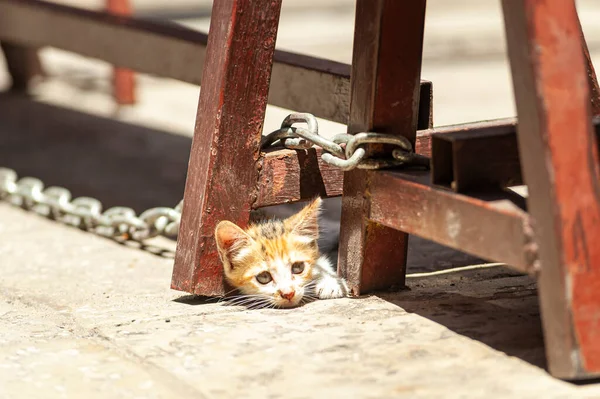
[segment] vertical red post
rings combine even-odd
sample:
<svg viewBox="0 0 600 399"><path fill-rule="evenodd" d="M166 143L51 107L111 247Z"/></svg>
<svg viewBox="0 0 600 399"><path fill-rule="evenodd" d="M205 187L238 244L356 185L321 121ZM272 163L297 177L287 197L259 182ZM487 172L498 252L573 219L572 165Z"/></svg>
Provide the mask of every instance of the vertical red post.
<svg viewBox="0 0 600 399"><path fill-rule="evenodd" d="M135 90L135 75L133 71L129 69L120 67L113 67L113 95L118 105L131 105L136 103ZM131 17L132 13L129 0L107 0L106 3L107 11L112 14L127 17Z"/></svg>
<svg viewBox="0 0 600 399"><path fill-rule="evenodd" d="M370 131L402 135L414 143L416 135L424 25L426 0L403 1L391 0L357 0L351 83L351 105L348 132L353 133ZM354 170L344 174L339 260L339 273L347 278L352 291L356 295L369 291L404 285L408 235L368 220L370 205L369 181L372 172Z"/></svg>
<svg viewBox="0 0 600 399"><path fill-rule="evenodd" d="M257 182L259 169L260 141L265 113L281 4L281 0L221 0L214 1L195 130L192 146L185 192L183 210L172 281L172 288L202 295L220 295L224 293L221 265L214 241L214 228L219 221L225 219L240 225L248 224L251 208L257 197Z"/></svg>
<svg viewBox="0 0 600 399"><path fill-rule="evenodd" d="M529 188L529 209L533 219L540 260L539 291L548 362L552 375L564 378L583 378L600 375L600 171L596 140L591 123L590 89L579 25L574 0L503 0L506 32L519 121L518 138L525 181Z"/></svg>

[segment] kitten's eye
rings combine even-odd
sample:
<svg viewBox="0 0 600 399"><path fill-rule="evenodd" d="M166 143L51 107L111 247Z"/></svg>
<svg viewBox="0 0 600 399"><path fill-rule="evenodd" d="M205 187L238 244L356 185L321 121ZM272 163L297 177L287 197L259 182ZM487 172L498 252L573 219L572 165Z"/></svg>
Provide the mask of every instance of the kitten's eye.
<svg viewBox="0 0 600 399"><path fill-rule="evenodd" d="M266 271L262 272L256 276L256 280L260 283L264 285L265 284L267 284L272 281L272 277L270 273Z"/></svg>
<svg viewBox="0 0 600 399"><path fill-rule="evenodd" d="M293 274L300 274L304 271L305 267L305 263L303 262L294 262L292 265L291 270Z"/></svg>

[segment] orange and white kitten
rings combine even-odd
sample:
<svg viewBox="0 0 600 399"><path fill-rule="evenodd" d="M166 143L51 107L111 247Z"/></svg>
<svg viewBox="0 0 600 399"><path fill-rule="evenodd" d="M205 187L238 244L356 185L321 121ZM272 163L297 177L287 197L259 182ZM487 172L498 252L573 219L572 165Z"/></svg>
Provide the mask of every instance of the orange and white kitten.
<svg viewBox="0 0 600 399"><path fill-rule="evenodd" d="M222 221L216 226L215 235L218 251L223 264L225 277L230 285L242 294L237 303L284 308L297 306L304 300L338 298L348 296L348 288L346 282L336 274L330 261L319 253L317 242L319 236L318 219L322 199L317 198L298 213L284 220L269 220L251 225L245 231L230 221Z"/></svg>

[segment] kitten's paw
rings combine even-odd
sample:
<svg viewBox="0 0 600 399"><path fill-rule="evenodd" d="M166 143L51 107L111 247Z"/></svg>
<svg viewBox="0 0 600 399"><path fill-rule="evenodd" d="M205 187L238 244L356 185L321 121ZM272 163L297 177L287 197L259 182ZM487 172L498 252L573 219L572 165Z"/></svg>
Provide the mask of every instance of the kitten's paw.
<svg viewBox="0 0 600 399"><path fill-rule="evenodd" d="M348 296L349 290L346 283L343 279L331 277L327 276L319 281L315 288L315 292L319 299L330 299L346 297Z"/></svg>

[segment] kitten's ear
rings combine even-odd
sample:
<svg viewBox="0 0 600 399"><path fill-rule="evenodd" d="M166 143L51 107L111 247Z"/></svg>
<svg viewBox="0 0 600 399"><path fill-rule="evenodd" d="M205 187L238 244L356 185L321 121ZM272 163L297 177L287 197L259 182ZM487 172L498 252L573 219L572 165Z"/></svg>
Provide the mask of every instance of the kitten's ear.
<svg viewBox="0 0 600 399"><path fill-rule="evenodd" d="M295 234L317 240L319 235L318 217L321 209L321 198L317 197L308 205L299 212L284 221L287 230L291 231Z"/></svg>
<svg viewBox="0 0 600 399"><path fill-rule="evenodd" d="M215 230L215 238L218 250L226 270L228 273L233 267L231 260L244 248L252 243L252 238L239 227L233 223L228 221L221 221L217 226Z"/></svg>

